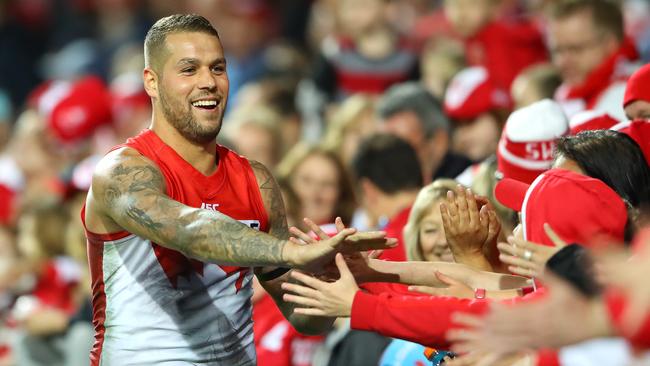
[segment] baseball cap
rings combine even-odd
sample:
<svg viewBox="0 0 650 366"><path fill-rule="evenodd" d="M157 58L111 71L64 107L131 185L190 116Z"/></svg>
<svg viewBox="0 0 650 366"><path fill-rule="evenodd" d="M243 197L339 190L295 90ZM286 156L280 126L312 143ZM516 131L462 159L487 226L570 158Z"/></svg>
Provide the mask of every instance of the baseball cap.
<svg viewBox="0 0 650 366"><path fill-rule="evenodd" d="M568 133L568 121L560 105L549 99L545 99L514 111L509 117L503 130L497 149L497 168L504 178L512 178L529 184L540 174L550 168L553 162L553 156L556 139Z"/></svg>
<svg viewBox="0 0 650 366"><path fill-rule="evenodd" d="M579 243L587 246L592 245L600 239L611 239L623 243L627 217L626 205L616 192L600 180L563 169L552 169L545 172L535 179L531 185L512 179L504 179L496 184L495 193L497 200L507 207L521 212L521 216L525 240L551 246L554 245L543 229L544 223L548 223L561 239L569 243Z"/></svg>
<svg viewBox="0 0 650 366"><path fill-rule="evenodd" d="M625 92L623 105L624 107L633 102L639 100L650 102L650 88L647 87L650 83L650 64L646 64L633 73L628 80L627 83Z"/></svg>
<svg viewBox="0 0 650 366"><path fill-rule="evenodd" d="M445 94L444 107L446 114L453 119L473 119L486 112L496 109L509 109L511 104L508 93L504 90L496 87L490 79L487 68L477 66L464 69L458 73L453 77Z"/></svg>
<svg viewBox="0 0 650 366"><path fill-rule="evenodd" d="M569 120L570 135L574 135L580 132L590 130L596 130L609 129L619 123L620 121L614 118L607 113L602 111L587 110L578 113Z"/></svg>

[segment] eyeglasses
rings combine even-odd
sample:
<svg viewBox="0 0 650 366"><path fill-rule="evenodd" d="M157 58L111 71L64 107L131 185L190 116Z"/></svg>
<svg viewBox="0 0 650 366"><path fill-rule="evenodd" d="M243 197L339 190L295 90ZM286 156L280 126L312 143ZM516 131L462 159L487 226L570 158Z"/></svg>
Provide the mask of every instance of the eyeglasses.
<svg viewBox="0 0 650 366"><path fill-rule="evenodd" d="M554 56L559 56L565 54L571 54L573 55L580 54L601 44L603 37L598 37L591 40L580 43L570 44L560 46L552 47L550 49L550 53Z"/></svg>

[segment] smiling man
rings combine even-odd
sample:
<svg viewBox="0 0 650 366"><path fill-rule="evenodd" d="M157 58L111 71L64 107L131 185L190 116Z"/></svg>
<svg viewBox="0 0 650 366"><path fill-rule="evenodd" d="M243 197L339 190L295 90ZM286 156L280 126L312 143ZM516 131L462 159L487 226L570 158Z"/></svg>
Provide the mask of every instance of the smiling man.
<svg viewBox="0 0 650 366"><path fill-rule="evenodd" d="M287 279L288 267L318 272L342 250L365 250L395 245L382 232L357 234L352 229L312 245L297 245L289 241L285 212L279 188L267 169L257 162L250 161L215 143L226 106L229 85L223 49L217 32L205 18L194 15L173 15L156 21L147 35L145 42L144 86L152 101L153 113L150 127L124 144L115 147L98 163L82 216L86 229L93 290L93 312L96 342L91 353L91 365L254 365L256 361L251 318L252 270L295 328L305 333L319 333L329 328L332 320L292 315L292 307L282 302L280 284Z"/></svg>

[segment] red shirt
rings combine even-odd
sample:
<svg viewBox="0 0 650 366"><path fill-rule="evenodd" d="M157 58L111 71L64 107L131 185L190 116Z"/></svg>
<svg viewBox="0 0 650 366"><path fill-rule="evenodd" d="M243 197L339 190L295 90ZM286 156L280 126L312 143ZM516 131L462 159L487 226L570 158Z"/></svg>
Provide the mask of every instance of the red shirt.
<svg viewBox="0 0 650 366"><path fill-rule="evenodd" d="M468 64L484 66L497 87L508 90L515 77L525 68L533 64L546 61L548 57L541 33L533 23L521 21L495 21L488 24L475 35L465 40L465 48Z"/></svg>
<svg viewBox="0 0 650 366"><path fill-rule="evenodd" d="M264 297L253 305L253 316L255 340L255 345L259 366L311 366L314 352L316 348L323 340L323 336L308 336L300 334L285 318L269 294Z"/></svg>
<svg viewBox="0 0 650 366"><path fill-rule="evenodd" d="M452 314L456 312L463 312L478 315L485 314L488 309L490 300L461 299L452 297L416 296L407 296L388 292L375 295L359 291L355 296L351 313L351 329L373 331L386 336L402 339L439 349L448 349L450 345L446 338L446 333L450 330L458 327L451 319ZM557 352L552 350L543 350L538 353L538 366L554 366L559 365ZM523 301L535 301L545 296L545 290L542 289L523 297L505 301L503 303L516 304Z"/></svg>
<svg viewBox="0 0 650 366"><path fill-rule="evenodd" d="M411 208L410 206L404 209L390 219L390 220L383 230L386 232L386 236L390 238L396 238L398 241L398 245L393 248L384 250L378 259L393 261L406 261L406 252L403 237L403 230L407 223Z"/></svg>

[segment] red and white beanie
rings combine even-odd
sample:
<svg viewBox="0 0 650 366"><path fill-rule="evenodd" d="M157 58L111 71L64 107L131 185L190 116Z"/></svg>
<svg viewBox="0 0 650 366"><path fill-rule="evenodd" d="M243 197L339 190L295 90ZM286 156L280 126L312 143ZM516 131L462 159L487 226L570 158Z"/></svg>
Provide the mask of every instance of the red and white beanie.
<svg viewBox="0 0 650 366"><path fill-rule="evenodd" d="M486 68L477 66L464 69L454 76L446 90L444 104L445 113L451 118L457 120L462 120L473 119L488 111L496 109L509 109L511 105L509 96L506 90L497 88L490 79L488 72Z"/></svg>
<svg viewBox="0 0 650 366"><path fill-rule="evenodd" d="M590 130L600 130L609 129L621 122L604 111L586 110L587 111L580 112L573 116L569 121L570 135L574 135L580 132Z"/></svg>
<svg viewBox="0 0 650 366"><path fill-rule="evenodd" d="M497 150L497 159L498 171L506 178L512 178L530 184L537 176L550 168L552 164L556 139L568 133L569 128L567 119L559 104L549 99L545 99L515 111L509 116L501 136Z"/></svg>

